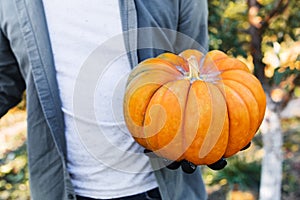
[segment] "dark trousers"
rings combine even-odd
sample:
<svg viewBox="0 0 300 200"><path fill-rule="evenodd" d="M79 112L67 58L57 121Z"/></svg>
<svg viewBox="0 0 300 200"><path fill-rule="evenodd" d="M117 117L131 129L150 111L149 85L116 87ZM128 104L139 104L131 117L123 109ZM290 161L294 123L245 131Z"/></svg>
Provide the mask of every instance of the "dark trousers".
<svg viewBox="0 0 300 200"><path fill-rule="evenodd" d="M130 196L117 198L109 199L110 200L161 200L161 197L158 188L157 188L150 190L146 192ZM107 199L95 199L86 197L78 196L77 195L77 200L109 200Z"/></svg>

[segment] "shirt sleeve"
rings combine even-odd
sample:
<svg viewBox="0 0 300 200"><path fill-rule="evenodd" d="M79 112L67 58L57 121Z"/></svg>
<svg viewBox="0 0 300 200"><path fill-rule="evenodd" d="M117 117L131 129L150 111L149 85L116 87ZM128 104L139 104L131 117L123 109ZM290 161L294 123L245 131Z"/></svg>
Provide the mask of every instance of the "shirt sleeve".
<svg viewBox="0 0 300 200"><path fill-rule="evenodd" d="M192 48L197 49L205 53L208 51L208 40L209 42L208 33L208 6L206 0L190 0L188 1L184 0L180 0L179 5L179 9L178 30L176 30L184 35L178 37L175 44L177 52L180 52L188 48Z"/></svg>
<svg viewBox="0 0 300 200"><path fill-rule="evenodd" d="M9 41L8 41L0 27L0 118L11 108L21 101L23 93L25 89L25 84L24 80L21 75L16 59L10 47Z"/></svg>

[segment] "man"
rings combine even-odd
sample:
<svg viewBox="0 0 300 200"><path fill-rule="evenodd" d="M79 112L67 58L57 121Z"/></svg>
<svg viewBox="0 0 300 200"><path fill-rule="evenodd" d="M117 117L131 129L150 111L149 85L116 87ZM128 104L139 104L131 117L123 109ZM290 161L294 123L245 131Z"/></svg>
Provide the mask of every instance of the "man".
<svg viewBox="0 0 300 200"><path fill-rule="evenodd" d="M178 53L187 48L195 48L207 51L207 3L203 0L132 0L92 1L68 0L64 1L52 0L0 0L0 116L4 115L8 110L19 102L26 86L28 122L28 155L32 198L40 200L75 199L139 199L190 200L207 198L199 169L192 174L186 174L181 169L171 170L160 166L157 159L150 159L142 154L143 149L135 143L128 135L123 133L127 131L122 118L115 119L118 110L114 110L122 101L124 85L118 86L129 72L139 62L147 58L155 56L164 51ZM105 61L112 55L121 57L111 64ZM100 61L94 58L96 54L104 57ZM119 38L122 31L122 40L115 45ZM113 101L113 108L108 106ZM124 47L126 51L118 51ZM99 103L94 107L90 104ZM98 63L100 67L94 68ZM133 163L126 162L131 159ZM90 101L91 96L95 101Z"/></svg>

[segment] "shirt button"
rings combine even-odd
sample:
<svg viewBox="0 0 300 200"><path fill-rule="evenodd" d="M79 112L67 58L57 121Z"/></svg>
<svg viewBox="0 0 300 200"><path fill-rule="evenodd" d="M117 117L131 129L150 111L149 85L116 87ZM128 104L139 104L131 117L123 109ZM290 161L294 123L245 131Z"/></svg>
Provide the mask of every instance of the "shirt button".
<svg viewBox="0 0 300 200"><path fill-rule="evenodd" d="M70 194L68 194L68 199L74 199L74 195Z"/></svg>

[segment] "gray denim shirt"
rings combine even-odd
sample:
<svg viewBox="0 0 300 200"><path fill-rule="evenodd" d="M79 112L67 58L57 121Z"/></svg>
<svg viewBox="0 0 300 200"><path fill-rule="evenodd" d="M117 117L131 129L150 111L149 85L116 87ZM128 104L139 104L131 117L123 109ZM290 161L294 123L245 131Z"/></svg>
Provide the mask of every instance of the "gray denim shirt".
<svg viewBox="0 0 300 200"><path fill-rule="evenodd" d="M75 195L66 166L66 145L64 133L64 121L58 89L54 64L49 36L43 8L42 0L0 0L0 116L4 115L8 110L19 102L26 87L27 105L28 137L27 141L31 191L31 197L35 200L47 200L76 199ZM142 60L156 55L163 51L170 51L177 53L188 48L196 48L206 52L208 39L207 28L207 2L202 0L119 0L125 43L132 68ZM191 175L183 173L181 169L174 171L159 167L161 163L161 159L152 159L151 163L155 169L155 174L164 200L199 200L206 199L206 193L199 169Z"/></svg>

